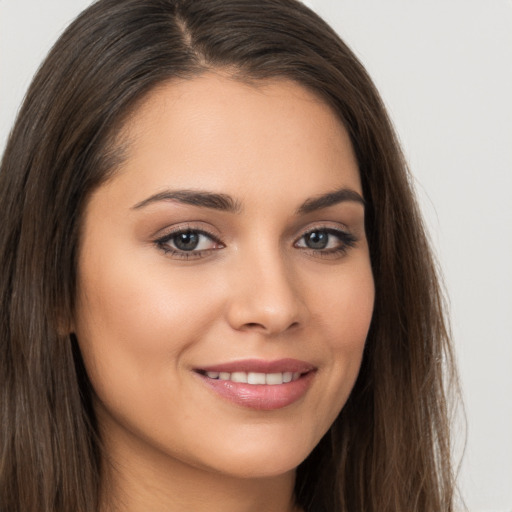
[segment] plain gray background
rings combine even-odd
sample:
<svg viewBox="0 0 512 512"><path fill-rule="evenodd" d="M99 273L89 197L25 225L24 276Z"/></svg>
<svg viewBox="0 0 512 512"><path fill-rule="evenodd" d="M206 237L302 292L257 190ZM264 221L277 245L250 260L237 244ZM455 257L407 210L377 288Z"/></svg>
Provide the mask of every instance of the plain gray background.
<svg viewBox="0 0 512 512"><path fill-rule="evenodd" d="M451 303L451 314L468 421L467 444L459 478L461 490L470 512L512 512L512 206L512 2L508 0L330 0L310 0L305 2L327 20L358 55L374 79L390 111L414 175L418 194L444 274ZM0 152L3 148L17 110L33 74L51 45L71 19L91 2L87 0L0 0ZM454 428L459 457L464 438L460 424Z"/></svg>

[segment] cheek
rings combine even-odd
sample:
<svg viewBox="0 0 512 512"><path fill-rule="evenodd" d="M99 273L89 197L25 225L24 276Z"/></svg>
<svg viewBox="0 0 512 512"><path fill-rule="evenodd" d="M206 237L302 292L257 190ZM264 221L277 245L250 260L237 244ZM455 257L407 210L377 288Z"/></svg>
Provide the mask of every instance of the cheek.
<svg viewBox="0 0 512 512"><path fill-rule="evenodd" d="M361 351L364 345L368 331L373 311L375 293L374 288L374 283L369 261L363 260L358 264L346 269L341 269L338 275L327 281L322 288L317 291L311 303L315 305L314 313L326 333L326 339L332 351L352 350Z"/></svg>
<svg viewBox="0 0 512 512"><path fill-rule="evenodd" d="M326 368L327 379L324 391L326 395L330 397L330 410L324 412L330 424L334 420L347 400L358 375L373 311L374 299L374 283L369 262L363 261L361 265L352 267L350 272L341 272L339 276L326 284L312 303L317 305L314 311L317 320L316 324L322 333L320 339L329 362Z"/></svg>
<svg viewBox="0 0 512 512"><path fill-rule="evenodd" d="M138 262L110 259L116 263L99 265L91 259L82 267L80 294L76 320L76 334L87 372L96 396L96 410L103 432L119 432L119 425L151 444L159 445L164 451L171 446L178 453L182 443L199 423L187 419L188 405L196 401L183 378L189 348L200 342L205 333L219 316L218 296L213 289L204 287L205 279L196 273L170 272L168 265L154 265L143 260Z"/></svg>
<svg viewBox="0 0 512 512"><path fill-rule="evenodd" d="M137 385L148 386L158 374L168 379L169 367L180 365L180 354L196 342L207 327L219 314L218 294L204 286L204 279L195 272L176 272L171 275L166 261L156 264L141 257L139 262L133 255L129 258L111 257L102 262L89 258L81 268L80 277L80 291L76 319L76 333L91 380L100 386L106 375L110 382L117 380L125 384L135 380Z"/></svg>

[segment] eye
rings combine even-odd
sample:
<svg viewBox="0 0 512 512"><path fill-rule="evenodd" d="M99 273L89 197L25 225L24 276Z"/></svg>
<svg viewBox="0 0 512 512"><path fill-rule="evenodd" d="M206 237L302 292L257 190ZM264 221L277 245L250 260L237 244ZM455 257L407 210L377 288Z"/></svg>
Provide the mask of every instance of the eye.
<svg viewBox="0 0 512 512"><path fill-rule="evenodd" d="M177 249L185 251L202 250L207 249L210 241L206 235L196 232L190 231L174 234L168 242L172 242Z"/></svg>
<svg viewBox="0 0 512 512"><path fill-rule="evenodd" d="M346 252L349 248L354 246L356 242L356 238L351 234L342 230L331 228L315 228L306 233L295 243L295 247L309 249L317 253L337 255L337 254Z"/></svg>
<svg viewBox="0 0 512 512"><path fill-rule="evenodd" d="M212 235L202 230L186 228L174 231L154 241L158 247L166 252L178 257L190 258L191 257L202 257L204 253L213 250L219 249L225 247Z"/></svg>

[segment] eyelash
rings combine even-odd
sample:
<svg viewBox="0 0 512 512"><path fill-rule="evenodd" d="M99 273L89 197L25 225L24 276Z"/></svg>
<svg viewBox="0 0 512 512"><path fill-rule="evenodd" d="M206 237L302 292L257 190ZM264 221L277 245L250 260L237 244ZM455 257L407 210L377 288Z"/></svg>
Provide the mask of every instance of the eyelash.
<svg viewBox="0 0 512 512"><path fill-rule="evenodd" d="M356 245L357 239L353 234L343 230L330 227L317 226L305 232L294 244L295 247L298 241L303 239L309 235L320 232L336 237L340 241L340 246L328 249L316 249L305 247L306 250L315 257L330 258L335 259L344 255L348 252L348 250Z"/></svg>
<svg viewBox="0 0 512 512"><path fill-rule="evenodd" d="M205 230L192 227L180 227L153 241L155 245L166 254L178 259L200 259L206 256L213 251L221 249L225 247L219 239L211 233ZM346 254L348 250L356 245L357 240L355 236L348 232L343 230L330 227L321 226L317 226L303 233L294 243L294 247L304 249L313 256L318 257L335 259ZM207 237L214 243L219 245L219 247L202 250L193 250L187 251L172 247L169 245L178 235L193 234ZM340 246L328 249L317 249L306 247L298 247L297 244L307 236L318 232L334 236L340 241Z"/></svg>
<svg viewBox="0 0 512 512"><path fill-rule="evenodd" d="M160 249L165 253L175 258L188 260L191 259L199 259L204 257L213 250L224 248L224 246L216 236L205 230L192 227L180 227L168 233L154 242L157 246ZM178 236L185 234L194 234L207 237L220 247L213 249L187 251L176 248L172 248L169 244L171 242Z"/></svg>

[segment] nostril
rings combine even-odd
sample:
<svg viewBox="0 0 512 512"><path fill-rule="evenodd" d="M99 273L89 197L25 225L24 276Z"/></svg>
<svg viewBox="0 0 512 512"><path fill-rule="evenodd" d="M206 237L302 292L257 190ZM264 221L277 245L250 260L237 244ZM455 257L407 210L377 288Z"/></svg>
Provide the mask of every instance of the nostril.
<svg viewBox="0 0 512 512"><path fill-rule="evenodd" d="M244 324L241 328L243 330L262 330L269 331L268 327L264 324L256 322L249 322ZM296 320L289 325L283 329L279 329L278 328L279 332L288 331L292 329L298 328L300 324Z"/></svg>

